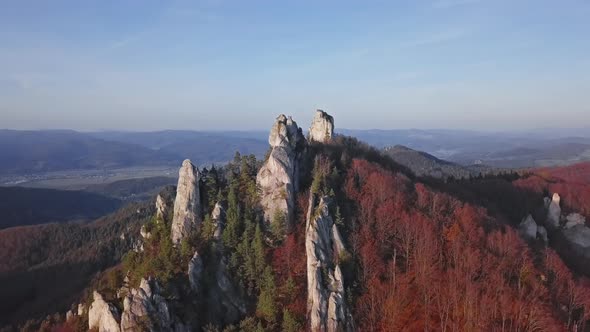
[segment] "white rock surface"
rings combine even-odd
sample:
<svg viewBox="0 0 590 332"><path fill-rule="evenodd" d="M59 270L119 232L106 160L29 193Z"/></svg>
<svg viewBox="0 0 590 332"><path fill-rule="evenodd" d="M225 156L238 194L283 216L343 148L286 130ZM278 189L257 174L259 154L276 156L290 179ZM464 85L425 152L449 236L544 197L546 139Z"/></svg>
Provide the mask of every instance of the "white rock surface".
<svg viewBox="0 0 590 332"><path fill-rule="evenodd" d="M555 229L559 228L561 216L560 197L558 193L554 193L548 208L547 223L546 227L547 226L551 229Z"/></svg>
<svg viewBox="0 0 590 332"><path fill-rule="evenodd" d="M160 287L156 281L152 279L142 279L139 288L132 289L123 301L124 309L121 320L121 332L150 331L173 331L184 330L184 325L175 316L171 315L167 301L162 295Z"/></svg>
<svg viewBox="0 0 590 332"><path fill-rule="evenodd" d="M102 296L98 292L94 291L93 296L93 301L88 312L88 319L89 329L97 328L99 332L120 332L119 319L119 314L116 308L111 304L105 302Z"/></svg>
<svg viewBox="0 0 590 332"><path fill-rule="evenodd" d="M272 149L268 159L264 164L257 175L257 184L261 190L260 203L264 212L264 218L267 225L271 222L274 215L278 212L285 214L288 228L293 219L293 213L295 206L295 194L298 190L300 161L301 154L305 147L305 140L300 129L292 118L281 114L277 119L271 130L269 137L269 143Z"/></svg>
<svg viewBox="0 0 590 332"><path fill-rule="evenodd" d="M328 209L328 197L321 198L319 204L315 204L315 198L311 195L306 226L306 236L305 240L307 261L307 274L308 296L307 304L311 331L354 331L353 319L346 306L344 286L340 267L335 263L344 247Z"/></svg>
<svg viewBox="0 0 590 332"><path fill-rule="evenodd" d="M174 205L174 213L171 233L172 241L176 244L188 236L194 231L201 221L200 216L201 207L200 202L199 179L200 175L198 170L187 158L183 163L179 173L179 177L176 197Z"/></svg>
<svg viewBox="0 0 590 332"><path fill-rule="evenodd" d="M80 316L84 315L84 314L86 310L86 308L84 304L80 303L79 305L78 303L77 312L78 316Z"/></svg>
<svg viewBox="0 0 590 332"><path fill-rule="evenodd" d="M321 110L317 110L309 131L309 137L310 141L321 142L327 142L332 139L334 132L334 120L332 116L325 112Z"/></svg>
<svg viewBox="0 0 590 332"><path fill-rule="evenodd" d="M519 225L519 232L524 239L529 240L535 240L537 235L538 228L536 223L532 216L530 214L526 217L525 217Z"/></svg>

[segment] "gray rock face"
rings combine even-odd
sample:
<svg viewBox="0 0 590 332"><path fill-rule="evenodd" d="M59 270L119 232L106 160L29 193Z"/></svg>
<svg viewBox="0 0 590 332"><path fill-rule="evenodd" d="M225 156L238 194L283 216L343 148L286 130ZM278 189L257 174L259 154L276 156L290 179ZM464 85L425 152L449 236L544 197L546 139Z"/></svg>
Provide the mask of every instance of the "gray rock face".
<svg viewBox="0 0 590 332"><path fill-rule="evenodd" d="M178 243L189 235L194 231L201 221L200 216L201 207L200 202L199 179L200 175L198 170L187 158L183 163L179 173L179 177L176 197L174 205L174 214L172 224L171 236L174 244Z"/></svg>
<svg viewBox="0 0 590 332"><path fill-rule="evenodd" d="M568 242L570 246L577 255L582 257L585 259L590 259L590 228L580 224L579 224L563 230L562 232Z"/></svg>
<svg viewBox="0 0 590 332"><path fill-rule="evenodd" d="M529 240L535 240L537 235L538 228L536 223L535 221L530 214L519 224L519 232L524 239Z"/></svg>
<svg viewBox="0 0 590 332"><path fill-rule="evenodd" d="M301 130L291 118L281 114L277 119L271 130L269 137L269 143L272 149L268 159L264 164L257 175L257 184L261 190L261 205L264 212L264 218L267 223L271 222L274 216L278 213L284 214L289 227L293 219L293 212L295 205L295 194L298 190L300 161L301 154L305 146L305 141Z"/></svg>
<svg viewBox="0 0 590 332"><path fill-rule="evenodd" d="M554 193L548 207L547 223L547 227L551 229L555 229L559 228L561 216L560 199L560 198L559 194L555 193Z"/></svg>
<svg viewBox="0 0 590 332"><path fill-rule="evenodd" d="M115 306L104 301L103 297L98 292L94 291L93 296L93 301L88 312L88 319L89 329L97 328L99 332L120 332L119 322L119 314Z"/></svg>
<svg viewBox="0 0 590 332"><path fill-rule="evenodd" d="M566 222L564 226L565 229L571 228L577 225L585 225L586 221L585 217L578 213L570 213L566 218Z"/></svg>
<svg viewBox="0 0 590 332"><path fill-rule="evenodd" d="M321 110L317 110L309 131L309 137L310 141L321 142L328 142L333 137L334 131L334 120L332 116L325 112Z"/></svg>
<svg viewBox="0 0 590 332"><path fill-rule="evenodd" d="M188 265L188 275L191 288L195 293L200 293L200 283L203 271L204 270L203 261L201 257L196 250Z"/></svg>
<svg viewBox="0 0 590 332"><path fill-rule="evenodd" d="M307 260L307 272L308 298L307 303L311 331L354 331L353 319L346 306L342 273L337 261L344 251L344 246L338 231L329 212L328 205L328 197L321 198L319 204L315 204L315 198L311 195L306 225L306 236L305 240Z"/></svg>
<svg viewBox="0 0 590 332"><path fill-rule="evenodd" d="M537 236L541 239L542 239L545 245L548 245L548 234L546 228L542 226L538 226L537 229Z"/></svg>
<svg viewBox="0 0 590 332"><path fill-rule="evenodd" d="M150 331L176 331L185 329L183 324L175 317L170 313L168 304L166 300L161 294L160 288L157 282L152 279L142 279L139 288L131 290L125 298L123 303L124 309L121 320L121 332Z"/></svg>

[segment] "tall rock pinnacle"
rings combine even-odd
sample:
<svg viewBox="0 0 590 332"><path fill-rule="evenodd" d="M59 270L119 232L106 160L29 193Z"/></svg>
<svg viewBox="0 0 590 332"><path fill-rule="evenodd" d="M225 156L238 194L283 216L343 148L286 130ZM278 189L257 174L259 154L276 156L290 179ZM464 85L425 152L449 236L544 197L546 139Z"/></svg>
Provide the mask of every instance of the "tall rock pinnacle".
<svg viewBox="0 0 590 332"><path fill-rule="evenodd" d="M200 209L201 211L200 201L199 180L200 174L197 168L188 159L183 162L179 175L176 198L174 204L174 212L171 233L172 241L176 244L189 235L198 225L201 221L200 216Z"/></svg>
<svg viewBox="0 0 590 332"><path fill-rule="evenodd" d="M307 216L305 240L307 263L307 275L308 295L307 304L311 331L333 332L340 331L354 331L354 326L352 317L347 307L342 273L337 261L345 251L340 234L331 216L328 208L330 199L323 196L317 204L313 193L311 196Z"/></svg>
<svg viewBox="0 0 590 332"><path fill-rule="evenodd" d="M317 110L309 131L309 137L310 141L315 142L326 142L330 140L333 136L334 132L334 120L332 116L322 110Z"/></svg>
<svg viewBox="0 0 590 332"><path fill-rule="evenodd" d="M269 137L269 143L272 149L271 153L257 175L257 183L261 190L261 205L264 211L264 218L266 223L269 224L279 216L287 223L286 228L288 228L293 217L293 212L295 205L295 194L298 189L300 160L302 154L306 143L301 130L291 118L281 114L277 119L271 130Z"/></svg>

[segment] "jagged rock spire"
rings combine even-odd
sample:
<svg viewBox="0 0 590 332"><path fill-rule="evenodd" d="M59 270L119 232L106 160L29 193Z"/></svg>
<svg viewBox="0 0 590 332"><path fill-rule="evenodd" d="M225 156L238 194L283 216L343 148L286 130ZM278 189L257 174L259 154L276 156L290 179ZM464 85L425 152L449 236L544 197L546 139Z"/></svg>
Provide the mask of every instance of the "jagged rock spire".
<svg viewBox="0 0 590 332"><path fill-rule="evenodd" d="M171 232L172 241L176 244L193 232L201 221L201 212L200 199L199 182L200 174L197 168L187 158L183 163L179 173L179 177L176 197L174 205L174 213Z"/></svg>
<svg viewBox="0 0 590 332"><path fill-rule="evenodd" d="M292 118L281 114L276 120L269 134L269 143L272 148L269 157L262 167L257 175L257 184L261 190L261 206L264 212L265 223L269 224L281 214L286 223L288 228L293 218L293 211L295 207L295 194L298 189L299 177L300 159L305 147L306 142L303 136L302 131L297 124Z"/></svg>
<svg viewBox="0 0 590 332"><path fill-rule="evenodd" d="M329 204L330 198L326 196L322 197L317 205L314 194L310 194L309 209L307 215L305 246L306 244L308 297L307 304L311 331L354 331L354 326L352 317L346 305L343 278L340 266L335 262L344 254L345 250L338 230L329 212Z"/></svg>
<svg viewBox="0 0 590 332"><path fill-rule="evenodd" d="M309 137L310 141L321 142L327 142L332 139L334 132L334 120L332 116L322 110L317 110L309 131Z"/></svg>

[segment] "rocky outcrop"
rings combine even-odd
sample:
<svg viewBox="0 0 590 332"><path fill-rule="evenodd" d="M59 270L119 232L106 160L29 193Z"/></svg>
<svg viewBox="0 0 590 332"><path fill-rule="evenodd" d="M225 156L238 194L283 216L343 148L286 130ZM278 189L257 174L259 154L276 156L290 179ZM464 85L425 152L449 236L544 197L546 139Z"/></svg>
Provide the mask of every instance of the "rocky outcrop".
<svg viewBox="0 0 590 332"><path fill-rule="evenodd" d="M174 213L173 217L171 235L173 243L177 244L193 232L201 221L200 216L201 208L200 203L199 179L200 175L198 170L187 158L183 163L179 173L179 177L175 202L174 205Z"/></svg>
<svg viewBox="0 0 590 332"><path fill-rule="evenodd" d="M546 226L552 230L559 228L561 216L560 197L558 193L554 193L551 200L548 205L547 222ZM545 200L545 204L547 205L547 200Z"/></svg>
<svg viewBox="0 0 590 332"><path fill-rule="evenodd" d="M526 218L525 217L519 225L519 232L524 239L529 240L535 240L537 236L537 234L538 228L536 223L532 216L529 214Z"/></svg>
<svg viewBox="0 0 590 332"><path fill-rule="evenodd" d="M542 226L538 226L537 231L537 235L543 242L547 247L548 244L548 234L546 228Z"/></svg>
<svg viewBox="0 0 590 332"><path fill-rule="evenodd" d="M204 268L203 262L202 258L196 250L188 265L188 275L191 288L195 293L200 293L200 283Z"/></svg>
<svg viewBox="0 0 590 332"><path fill-rule="evenodd" d="M295 194L298 190L300 161L306 143L301 130L291 118L281 114L277 119L271 130L269 137L269 143L272 149L268 158L257 175L257 184L261 190L260 203L264 212L265 223L270 224L275 217L282 214L287 223L287 228L289 228L293 219L293 214L295 206Z"/></svg>
<svg viewBox="0 0 590 332"><path fill-rule="evenodd" d="M312 193L307 216L305 241L307 260L307 274L308 296L307 304L311 331L353 331L354 329L352 317L346 305L343 280L338 261L344 254L344 246L337 228L329 212L329 197L322 197L317 205Z"/></svg>
<svg viewBox="0 0 590 332"><path fill-rule="evenodd" d="M163 197L159 194L156 199L156 216L158 220L163 220L165 217L167 213L168 209L168 207Z"/></svg>
<svg viewBox="0 0 590 332"><path fill-rule="evenodd" d="M578 225L585 225L586 221L585 217L578 213L570 213L566 218L566 222L564 226L565 229L571 228Z"/></svg>
<svg viewBox="0 0 590 332"><path fill-rule="evenodd" d="M327 142L333 138L334 132L334 120L332 116L322 110L317 110L309 131L309 140L313 142Z"/></svg>
<svg viewBox="0 0 590 332"><path fill-rule="evenodd" d="M106 302L98 292L94 291L93 296L93 301L88 311L88 319L89 329L96 328L100 332L120 332L119 319L119 314L115 306Z"/></svg>
<svg viewBox="0 0 590 332"><path fill-rule="evenodd" d="M213 210L211 214L211 218L214 226L214 230L213 239L216 240L220 240L221 238L222 232L225 225L225 216L226 218L225 210L219 201L215 205Z"/></svg>
<svg viewBox="0 0 590 332"><path fill-rule="evenodd" d="M562 233L568 242L569 249L573 252L578 259L577 260L582 260L589 263L590 257L590 228L585 226L586 225L578 224L577 225L564 229Z"/></svg>
<svg viewBox="0 0 590 332"><path fill-rule="evenodd" d="M161 293L160 287L156 281L152 279L142 279L139 288L133 289L128 293L123 302L124 308L121 320L121 332L150 331L185 331L186 329L180 321L170 313L169 306L166 300Z"/></svg>

